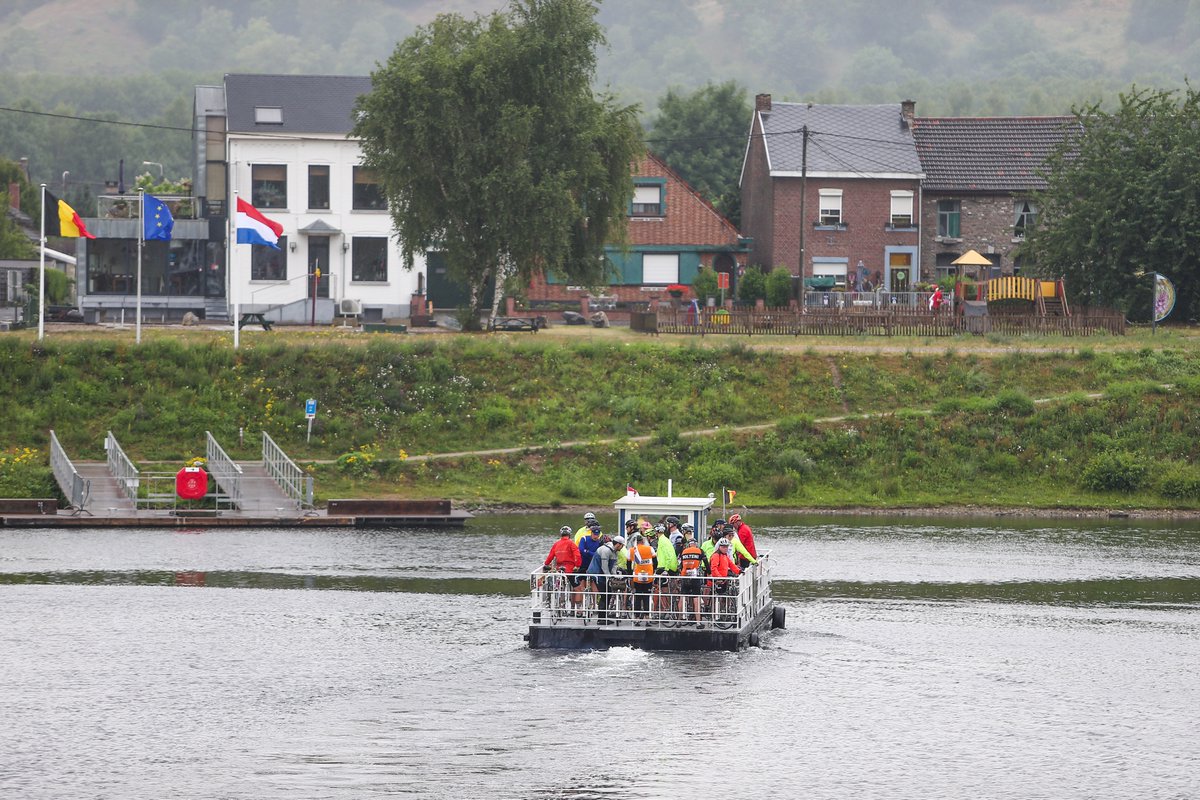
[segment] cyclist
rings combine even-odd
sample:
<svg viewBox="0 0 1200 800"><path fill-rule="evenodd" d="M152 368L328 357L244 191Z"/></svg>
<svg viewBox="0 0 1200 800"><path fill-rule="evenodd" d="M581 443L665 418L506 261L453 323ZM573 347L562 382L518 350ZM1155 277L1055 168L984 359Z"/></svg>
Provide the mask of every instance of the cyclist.
<svg viewBox="0 0 1200 800"><path fill-rule="evenodd" d="M599 624L603 625L608 624L607 616L608 606L608 579L614 575L617 558L617 551L622 545L618 543L619 537L615 541L604 536L592 557L586 570L589 579L595 584L597 595L597 619Z"/></svg>
<svg viewBox="0 0 1200 800"><path fill-rule="evenodd" d="M680 555L680 571L681 591L683 598L685 616L690 610L698 627L703 627L700 620L701 606L701 591L704 577L708 571L708 560L703 551L690 536L690 525L685 524L683 531L685 537L684 546Z"/></svg>
<svg viewBox="0 0 1200 800"><path fill-rule="evenodd" d="M574 540L577 546L581 544L582 540L590 534L590 526L597 523L597 519L594 513L589 511L584 514L584 524L575 532Z"/></svg>
<svg viewBox="0 0 1200 800"><path fill-rule="evenodd" d="M581 563L581 556L578 548L572 540L572 528L568 525L563 525L560 529L560 538L552 547L544 563L544 570L548 571L552 566L568 573L573 573L578 569Z"/></svg>

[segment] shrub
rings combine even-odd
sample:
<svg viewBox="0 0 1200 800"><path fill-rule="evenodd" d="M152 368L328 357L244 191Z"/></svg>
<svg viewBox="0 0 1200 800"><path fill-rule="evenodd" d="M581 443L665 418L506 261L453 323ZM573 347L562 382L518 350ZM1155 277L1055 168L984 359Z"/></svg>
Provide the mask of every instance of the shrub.
<svg viewBox="0 0 1200 800"><path fill-rule="evenodd" d="M758 299L764 299L766 295L766 276L762 269L757 267L749 267L739 279L737 290L737 299L743 303L753 305Z"/></svg>
<svg viewBox="0 0 1200 800"><path fill-rule="evenodd" d="M797 449L786 449L778 452L775 457L775 467L782 472L791 472L801 475L807 475L815 469L815 461L804 452Z"/></svg>
<svg viewBox="0 0 1200 800"><path fill-rule="evenodd" d="M1144 462L1135 454L1122 451L1114 451L1110 450L1093 457L1084 468L1081 478L1084 487L1093 491L1111 491L1132 492L1141 487L1147 478L1148 470Z"/></svg>
<svg viewBox="0 0 1200 800"><path fill-rule="evenodd" d="M792 277L790 271L784 267L777 267L766 276L764 288L765 292L766 305L773 307L783 307L788 305L792 295Z"/></svg>
<svg viewBox="0 0 1200 800"><path fill-rule="evenodd" d="M1035 403L1024 392L1014 389L1004 389L996 395L993 406L996 413L1006 413L1011 416L1026 417L1033 415L1035 408Z"/></svg>
<svg viewBox="0 0 1200 800"><path fill-rule="evenodd" d="M767 479L767 489L769 494L772 498L777 500L785 498L793 493L796 487L796 478L790 474L779 474L774 475Z"/></svg>
<svg viewBox="0 0 1200 800"><path fill-rule="evenodd" d="M703 303L707 297L719 297L718 279L715 272L710 269L702 268L698 272L692 283L692 289L694 294Z"/></svg>
<svg viewBox="0 0 1200 800"><path fill-rule="evenodd" d="M1178 500L1189 500L1200 499L1200 469L1195 466L1176 462L1171 462L1162 467L1156 482L1158 493L1165 497Z"/></svg>

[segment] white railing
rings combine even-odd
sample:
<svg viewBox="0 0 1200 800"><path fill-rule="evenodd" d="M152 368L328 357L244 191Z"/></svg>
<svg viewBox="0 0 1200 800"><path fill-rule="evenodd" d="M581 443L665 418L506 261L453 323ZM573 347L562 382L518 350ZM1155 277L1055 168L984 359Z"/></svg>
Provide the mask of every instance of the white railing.
<svg viewBox="0 0 1200 800"><path fill-rule="evenodd" d="M90 493L90 481L83 478L77 470L61 445L54 431L50 429L50 458L52 471L60 488L66 497L70 506L82 512Z"/></svg>
<svg viewBox="0 0 1200 800"><path fill-rule="evenodd" d="M138 490L140 484L139 471L123 451L112 432L108 430L105 441L106 458L109 473L116 479L120 492L136 503Z"/></svg>
<svg viewBox="0 0 1200 800"><path fill-rule="evenodd" d="M295 501L300 508L311 508L313 504L313 479L294 463L264 430L262 434L262 459L264 468L289 498Z"/></svg>
<svg viewBox="0 0 1200 800"><path fill-rule="evenodd" d="M595 576L538 570L530 574L531 624L567 627L590 627L604 625L623 627L663 627L741 630L772 605L769 553L765 553L739 576L726 578L657 575L647 592L637 589L630 575L609 577L602 592Z"/></svg>
<svg viewBox="0 0 1200 800"><path fill-rule="evenodd" d="M233 506L240 507L243 499L242 483L243 479L243 469L229 457L210 432L206 432L206 460L209 473L228 497Z"/></svg>

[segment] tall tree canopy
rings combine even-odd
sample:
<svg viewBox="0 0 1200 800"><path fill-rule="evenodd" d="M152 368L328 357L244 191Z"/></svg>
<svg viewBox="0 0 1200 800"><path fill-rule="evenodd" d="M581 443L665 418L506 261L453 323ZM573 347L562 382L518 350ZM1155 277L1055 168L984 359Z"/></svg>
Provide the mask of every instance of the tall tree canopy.
<svg viewBox="0 0 1200 800"><path fill-rule="evenodd" d="M355 133L362 141L365 165L377 172L409 269L415 253L431 249L443 250L449 277L472 289L474 312L488 278L516 275L524 282L542 271L586 286L602 283L606 273L603 245L623 238L626 213L633 190L630 166L643 147L635 110L592 92L596 47L604 41L593 3L583 0L516 0L508 12L468 20L455 14L441 15L400 44L385 66L373 74L373 91L359 99Z"/></svg>
<svg viewBox="0 0 1200 800"><path fill-rule="evenodd" d="M1200 95L1189 86L1182 93L1134 89L1120 96L1120 108L1110 113L1094 105L1074 111L1081 129L1080 137L1069 140L1047 163L1048 188L1038 196L1039 217L1027 249L1043 274L1064 276L1069 293L1088 303L1116 306L1140 318L1148 318L1152 289L1151 272L1159 272L1172 280L1178 290L1174 318L1195 318L1200 310Z"/></svg>
<svg viewBox="0 0 1200 800"><path fill-rule="evenodd" d="M751 114L745 91L733 80L717 85L709 84L691 93L684 93L672 87L660 100L658 113L652 124L649 147L737 225L740 216L738 183L746 136Z"/></svg>

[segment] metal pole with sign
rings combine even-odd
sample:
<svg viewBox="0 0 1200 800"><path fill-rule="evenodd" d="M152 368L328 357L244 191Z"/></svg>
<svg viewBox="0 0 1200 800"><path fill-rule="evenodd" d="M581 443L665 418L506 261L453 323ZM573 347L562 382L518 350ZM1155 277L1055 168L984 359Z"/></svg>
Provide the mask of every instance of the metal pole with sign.
<svg viewBox="0 0 1200 800"><path fill-rule="evenodd" d="M306 443L310 442L313 422L316 415L317 407L317 400L310 398L305 401L305 412L308 424L307 431Z"/></svg>

